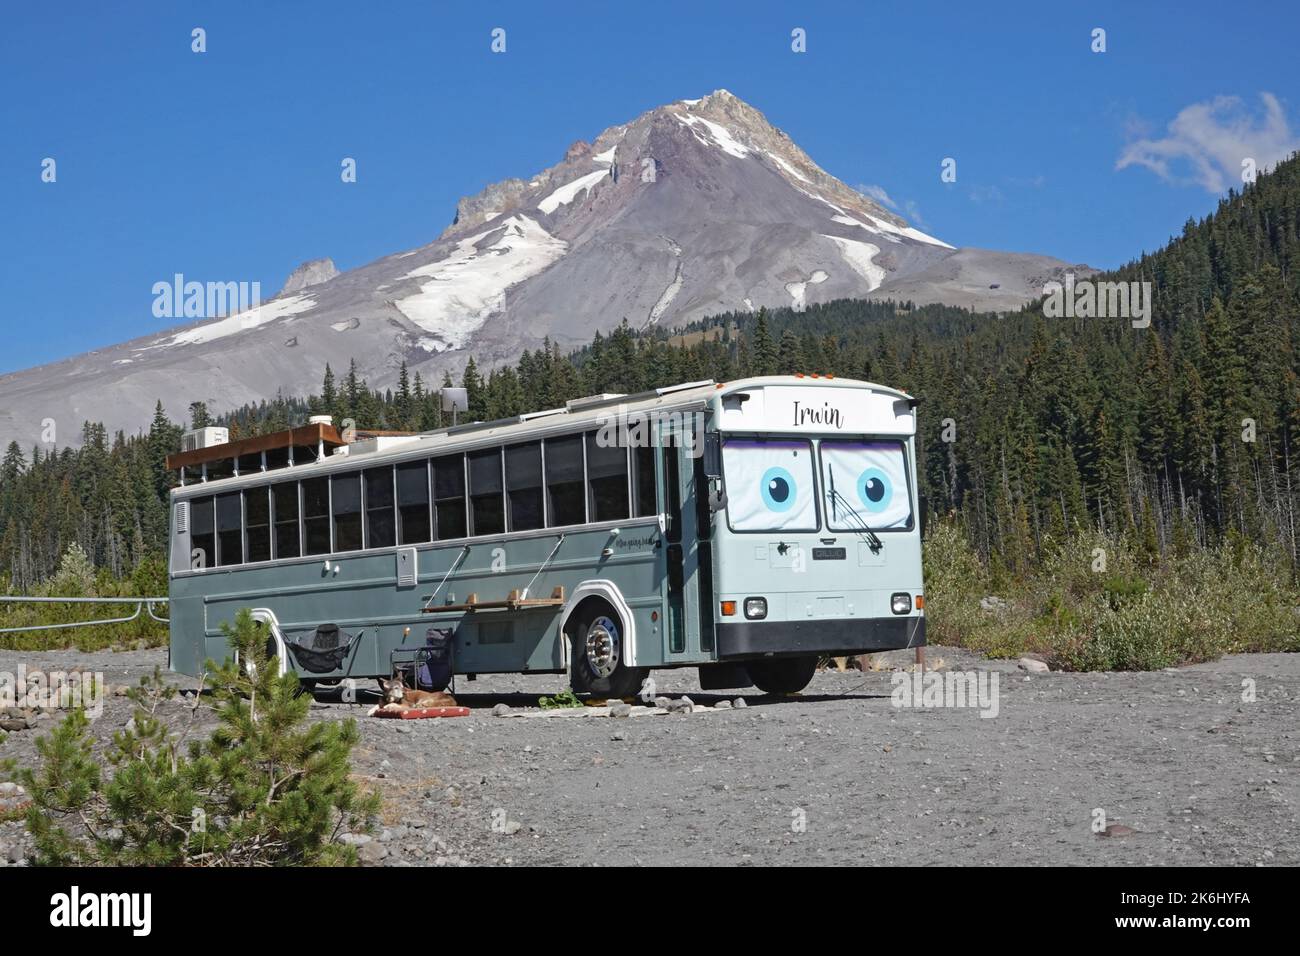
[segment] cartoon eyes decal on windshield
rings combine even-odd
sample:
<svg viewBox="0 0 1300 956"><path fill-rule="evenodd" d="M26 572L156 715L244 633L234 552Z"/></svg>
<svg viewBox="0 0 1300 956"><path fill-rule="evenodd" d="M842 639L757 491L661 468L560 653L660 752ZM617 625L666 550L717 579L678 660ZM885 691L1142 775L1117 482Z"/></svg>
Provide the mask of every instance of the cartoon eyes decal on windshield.
<svg viewBox="0 0 1300 956"><path fill-rule="evenodd" d="M902 529L911 527L911 506L905 456L905 447L901 441L883 440L823 440L820 446L824 486L828 496L827 523L829 530L852 530L866 522L873 530Z"/></svg>
<svg viewBox="0 0 1300 956"><path fill-rule="evenodd" d="M764 503L772 512L786 512L793 506L797 498L797 486L794 478L789 471L781 467L771 467L762 475L760 492Z"/></svg>
<svg viewBox="0 0 1300 956"><path fill-rule="evenodd" d="M884 512L888 509L893 496L893 489L892 482L888 475L880 469L872 467L865 470L860 476L857 483L858 495L864 507L869 511L876 513Z"/></svg>
<svg viewBox="0 0 1300 956"><path fill-rule="evenodd" d="M818 525L817 505L815 497L815 457L810 441L729 439L723 442L723 462L727 495L727 520L734 531L816 530ZM854 474L861 470L862 463L858 462Z"/></svg>

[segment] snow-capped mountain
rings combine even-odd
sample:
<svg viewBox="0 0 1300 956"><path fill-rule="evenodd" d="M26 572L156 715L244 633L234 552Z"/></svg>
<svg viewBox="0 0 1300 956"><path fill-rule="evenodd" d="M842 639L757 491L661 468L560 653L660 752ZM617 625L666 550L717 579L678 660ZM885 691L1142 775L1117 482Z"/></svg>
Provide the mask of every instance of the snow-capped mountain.
<svg viewBox="0 0 1300 956"><path fill-rule="evenodd" d="M59 442L71 440L86 418L131 431L147 425L157 398L176 419L197 399L218 411L255 399L316 391L325 362L343 370L352 358L372 385L391 384L402 361L433 383L474 355L481 366L512 360L547 337L562 347L576 346L627 318L635 326L672 326L711 314L870 296L998 309L1017 307L1068 267L1053 258L960 249L927 234L830 175L754 108L725 90L663 106L569 147L562 161L527 180L507 179L459 202L453 223L434 242L340 274L328 258L298 266L275 298L246 310L0 378L0 445L16 437L27 447L39 440L46 418L60 424Z"/></svg>

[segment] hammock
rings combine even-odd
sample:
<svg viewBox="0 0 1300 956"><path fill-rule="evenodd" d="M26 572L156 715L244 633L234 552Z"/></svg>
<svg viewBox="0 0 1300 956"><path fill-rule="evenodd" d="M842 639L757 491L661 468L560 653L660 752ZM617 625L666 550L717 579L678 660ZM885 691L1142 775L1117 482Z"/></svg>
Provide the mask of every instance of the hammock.
<svg viewBox="0 0 1300 956"><path fill-rule="evenodd" d="M287 641L286 645L297 663L300 669L315 674L326 674L339 670L348 656L358 636L341 631L335 624L322 624L303 641Z"/></svg>

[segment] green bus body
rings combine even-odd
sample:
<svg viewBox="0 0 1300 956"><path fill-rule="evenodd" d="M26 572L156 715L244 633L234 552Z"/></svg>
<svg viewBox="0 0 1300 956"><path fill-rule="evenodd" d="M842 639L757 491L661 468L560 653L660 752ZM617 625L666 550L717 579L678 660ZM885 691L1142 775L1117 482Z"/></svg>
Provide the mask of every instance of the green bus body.
<svg viewBox="0 0 1300 956"><path fill-rule="evenodd" d="M915 476L915 402L896 390L857 381L782 376L690 385L640 396L580 401L552 413L444 430L287 468L186 485L172 491L170 667L193 676L230 653L221 628L246 607L272 625L282 665L314 680L390 676L394 652L422 647L431 628L451 629L456 674L569 671L572 647L565 628L591 601L617 613L629 667L667 668L800 655L852 654L924 644L920 525ZM442 501L445 523L462 536L401 545L389 527L382 471L401 464L413 482L423 460L452 474L454 455L478 451L475 468L487 475L491 450L537 442L544 457L541 495L502 460L501 506L507 531L470 536L478 512L496 518L490 475L476 501L468 465L464 485L465 528L455 528L457 500ZM338 476L337 507L348 508L350 474L367 469L361 516L331 517L331 542L353 538L359 520L370 548L258 560L278 532L291 552L293 527L266 487ZM573 481L547 489L546 475L578 468L571 436L608 430L612 420L646 425L621 453L627 466L620 475L588 437L582 447L587 510L615 514L610 520L512 531L511 524L537 524L536 501L549 519L575 508ZM306 674L283 647L328 623L358 638L347 660L334 672ZM854 480L863 495L891 493L894 527L861 529L862 501L853 506ZM767 455L776 463L761 474L759 495L790 528L765 527L764 505L728 471L759 474ZM706 434L718 436L724 475L710 480ZM304 491L297 490L297 550L304 550ZM832 461L842 462L843 495L831 500ZM429 536L438 534L437 491L428 494ZM856 454L884 464L854 477ZM767 604L761 620L746 616L757 597ZM391 506L402 530L402 498L394 493ZM618 508L618 480L627 484L626 508ZM407 502L412 525L419 526L418 503ZM507 603L510 597L540 599L538 604ZM907 595L906 612L890 603ZM267 517L258 495L271 497ZM484 609L466 610L471 595Z"/></svg>

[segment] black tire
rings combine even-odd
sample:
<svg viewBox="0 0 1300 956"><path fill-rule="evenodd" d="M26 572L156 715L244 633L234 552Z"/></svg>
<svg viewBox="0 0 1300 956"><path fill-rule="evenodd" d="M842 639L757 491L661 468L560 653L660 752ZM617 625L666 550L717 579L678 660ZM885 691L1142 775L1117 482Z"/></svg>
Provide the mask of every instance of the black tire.
<svg viewBox="0 0 1300 956"><path fill-rule="evenodd" d="M633 696L639 692L648 669L629 667L626 663L624 638L625 627L618 613L603 600L586 603L570 620L568 629L571 651L571 687L575 693L608 698L621 698Z"/></svg>
<svg viewBox="0 0 1300 956"><path fill-rule="evenodd" d="M792 694L803 690L811 680L817 668L818 660L817 655L796 657L777 658L749 661L746 665L752 683L767 694Z"/></svg>

